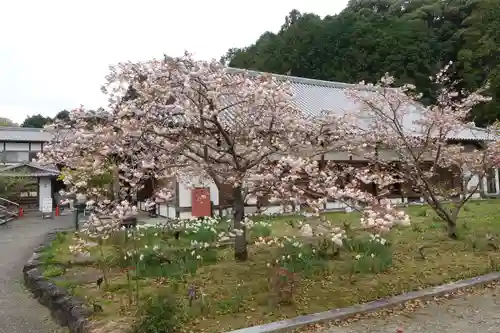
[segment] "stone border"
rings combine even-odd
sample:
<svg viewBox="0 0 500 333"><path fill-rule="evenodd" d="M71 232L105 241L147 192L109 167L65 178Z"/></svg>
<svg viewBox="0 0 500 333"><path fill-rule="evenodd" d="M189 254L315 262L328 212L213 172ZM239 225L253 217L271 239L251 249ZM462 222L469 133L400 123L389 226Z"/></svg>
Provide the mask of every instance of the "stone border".
<svg viewBox="0 0 500 333"><path fill-rule="evenodd" d="M49 309L53 318L59 325L68 327L71 333L86 333L90 332L88 318L92 312L84 307L85 303L70 295L68 291L59 287L43 276L43 270L41 267L42 263L40 259L43 250L51 244L57 238L57 233L65 230L57 230L48 233L41 244L35 249L33 254L26 264L23 268L24 281L25 285L33 294L38 301Z"/></svg>
<svg viewBox="0 0 500 333"><path fill-rule="evenodd" d="M430 299L455 292L460 289L486 285L493 282L500 281L500 272L494 272L485 275L446 284L417 291L409 292L399 295L385 298L345 308L339 308L328 311L301 316L270 323L231 331L225 333L260 333L283 332L291 331L300 327L309 325L335 321L345 319L360 314L374 312L385 308L389 308L414 300L423 300Z"/></svg>

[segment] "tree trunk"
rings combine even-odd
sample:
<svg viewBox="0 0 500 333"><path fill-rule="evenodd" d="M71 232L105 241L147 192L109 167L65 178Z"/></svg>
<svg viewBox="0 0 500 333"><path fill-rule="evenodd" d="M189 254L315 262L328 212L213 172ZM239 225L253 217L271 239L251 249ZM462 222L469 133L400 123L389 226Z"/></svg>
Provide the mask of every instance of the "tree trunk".
<svg viewBox="0 0 500 333"><path fill-rule="evenodd" d="M246 261L248 258L247 244L246 235L246 229L242 223L244 215L244 200L241 186L233 187L233 194L234 198L233 207L233 213L234 229L243 231L241 233L237 232L235 239L235 260L240 261Z"/></svg>
<svg viewBox="0 0 500 333"><path fill-rule="evenodd" d="M458 239L457 230L457 222L459 210L455 209L454 211L450 211L445 208L446 207L438 206L430 206L434 208L434 209L438 216L447 223L447 230L448 236L452 239Z"/></svg>
<svg viewBox="0 0 500 333"><path fill-rule="evenodd" d="M447 220L448 226L448 236L453 239L458 239L457 230L457 224L458 216L460 212L460 207L462 206L457 206L450 212L449 217Z"/></svg>
<svg viewBox="0 0 500 333"><path fill-rule="evenodd" d="M113 166L112 171L112 189L113 199L117 201L121 200L120 199L120 191L119 174L119 170L118 166Z"/></svg>
<svg viewBox="0 0 500 333"><path fill-rule="evenodd" d="M452 239L458 239L457 231L457 227L456 222L451 221L447 221L448 225L447 226L448 236Z"/></svg>

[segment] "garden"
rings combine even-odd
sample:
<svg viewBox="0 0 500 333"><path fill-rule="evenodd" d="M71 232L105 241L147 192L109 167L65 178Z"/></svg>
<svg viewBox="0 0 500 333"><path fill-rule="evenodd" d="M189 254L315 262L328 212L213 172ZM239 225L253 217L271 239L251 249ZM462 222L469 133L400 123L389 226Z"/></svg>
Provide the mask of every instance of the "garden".
<svg viewBox="0 0 500 333"><path fill-rule="evenodd" d="M231 228L233 222L225 219L179 220L156 226L139 225L136 229L108 230L100 229L96 232L60 233L55 241L44 251L44 275L83 300L92 312L92 324L102 332L191 332L218 333L315 312L344 307L404 292L488 273L500 269L500 225L497 220L498 200L468 201L458 219L458 239L451 239L446 232L446 224L426 205L405 207L413 222L408 226L398 226L379 236L360 229L358 213L325 213L320 217L288 216L255 216L244 219L249 255L247 262L234 261L234 238L237 231Z"/></svg>
<svg viewBox="0 0 500 333"><path fill-rule="evenodd" d="M122 63L112 66L103 89L110 101L107 109L87 110L83 106L70 112L70 119L49 125L55 135L39 157L39 164L61 165L61 177L71 195L83 195L92 211L87 224L78 233L61 233L43 255L45 276L80 298L88 305L96 332L159 333L200 332L217 333L316 312L345 307L409 291L496 271L500 267L498 201L469 201L475 193L485 192L483 179L489 178L491 170L500 167L500 141L490 139L499 129L493 126L477 133L462 124L473 107L488 100L480 90L466 94L450 88L452 63L448 64L431 79L437 87L435 103L418 112L410 131L406 120L420 98L410 83L395 88L395 79L387 74L375 86L362 84L342 89L352 111L338 113L336 102L315 116L298 108L291 83L266 74L233 71L217 61L197 61L188 53L181 57ZM121 227L137 213L133 202L147 199L148 208L162 202L181 202L180 186L209 187L212 183L218 190L219 199L232 207L232 217L165 221L165 225ZM273 201L305 212L299 216L245 216L245 202L253 198L259 209ZM354 212L324 213L315 217L327 201L345 202ZM420 198L427 204L395 209L388 197ZM455 134L466 133L459 141Z"/></svg>

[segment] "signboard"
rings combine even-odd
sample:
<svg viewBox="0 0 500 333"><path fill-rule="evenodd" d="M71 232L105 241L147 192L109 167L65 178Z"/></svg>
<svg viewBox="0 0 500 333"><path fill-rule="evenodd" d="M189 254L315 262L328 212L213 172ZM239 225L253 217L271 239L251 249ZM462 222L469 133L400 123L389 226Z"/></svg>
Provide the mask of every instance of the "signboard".
<svg viewBox="0 0 500 333"><path fill-rule="evenodd" d="M52 216L53 203L52 198L43 198L42 203L42 218L43 218L49 215L50 215L51 218Z"/></svg>
<svg viewBox="0 0 500 333"><path fill-rule="evenodd" d="M211 211L210 192L209 188L196 188L192 190L192 216L197 217L211 216Z"/></svg>
<svg viewBox="0 0 500 333"><path fill-rule="evenodd" d="M42 205L42 212L45 213L52 213L53 205L53 203L52 198L43 198Z"/></svg>

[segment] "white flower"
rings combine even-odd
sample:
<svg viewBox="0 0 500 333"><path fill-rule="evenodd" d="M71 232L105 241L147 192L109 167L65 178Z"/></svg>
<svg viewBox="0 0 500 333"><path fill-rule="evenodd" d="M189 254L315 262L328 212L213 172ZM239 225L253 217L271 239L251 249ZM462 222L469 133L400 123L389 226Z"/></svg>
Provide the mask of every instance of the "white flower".
<svg viewBox="0 0 500 333"><path fill-rule="evenodd" d="M375 255L374 253L370 253L372 254L370 255L372 258L376 256Z"/></svg>
<svg viewBox="0 0 500 333"><path fill-rule="evenodd" d="M358 260L362 257L361 254L357 254L355 257L356 260Z"/></svg>
<svg viewBox="0 0 500 333"><path fill-rule="evenodd" d="M196 257L197 260L200 260L201 258L200 254L199 256L198 254Z"/></svg>
<svg viewBox="0 0 500 333"><path fill-rule="evenodd" d="M341 246L343 245L343 241L342 240L341 235L338 234L336 235L331 239L333 243L337 245L337 246Z"/></svg>
<svg viewBox="0 0 500 333"><path fill-rule="evenodd" d="M410 222L409 216L405 216L405 218L400 221L400 224L403 226L407 226L411 225L411 220Z"/></svg>

